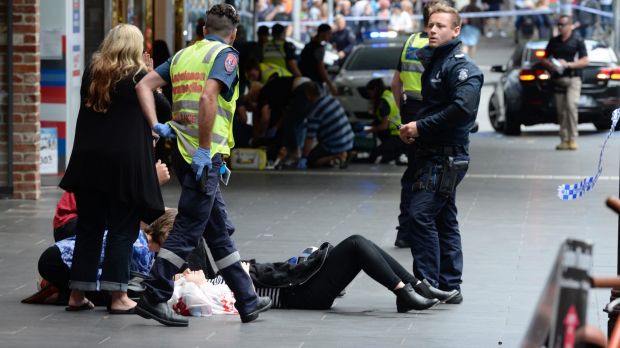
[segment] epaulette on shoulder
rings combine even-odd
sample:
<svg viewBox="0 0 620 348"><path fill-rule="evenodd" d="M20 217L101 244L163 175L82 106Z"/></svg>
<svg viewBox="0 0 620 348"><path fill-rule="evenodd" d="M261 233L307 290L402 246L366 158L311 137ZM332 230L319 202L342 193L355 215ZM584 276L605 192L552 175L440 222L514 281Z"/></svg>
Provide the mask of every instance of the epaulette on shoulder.
<svg viewBox="0 0 620 348"><path fill-rule="evenodd" d="M463 53L457 53L459 54L455 54L454 57L458 59L466 57L465 56L465 54Z"/></svg>

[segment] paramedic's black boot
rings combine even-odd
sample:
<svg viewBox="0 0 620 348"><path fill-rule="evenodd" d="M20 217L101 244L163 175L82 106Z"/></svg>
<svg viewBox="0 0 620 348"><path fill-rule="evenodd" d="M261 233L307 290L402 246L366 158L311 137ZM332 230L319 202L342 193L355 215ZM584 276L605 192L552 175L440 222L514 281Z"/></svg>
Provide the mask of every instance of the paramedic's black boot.
<svg viewBox="0 0 620 348"><path fill-rule="evenodd" d="M435 298L439 300L444 303L454 299L459 294L458 290L447 291L443 291L438 289L434 287L425 279L420 282L414 286L415 291L419 294L426 298L430 299Z"/></svg>
<svg viewBox="0 0 620 348"><path fill-rule="evenodd" d="M257 319L259 317L259 313L266 311L272 306L272 302L270 298L266 296L265 297L261 297L257 298L259 299L256 307L252 312L245 314L240 313L240 315L242 323L247 323Z"/></svg>
<svg viewBox="0 0 620 348"><path fill-rule="evenodd" d="M153 319L167 326L186 327L188 326L188 318L177 314L168 306L167 302L154 303L145 295L143 295L135 308L135 312L140 316L147 319Z"/></svg>
<svg viewBox="0 0 620 348"><path fill-rule="evenodd" d="M405 287L393 291L397 297L396 304L398 313L403 313L412 310L423 310L428 309L434 306L440 302L439 300L435 299L428 299L423 297L415 292L411 284L405 284Z"/></svg>

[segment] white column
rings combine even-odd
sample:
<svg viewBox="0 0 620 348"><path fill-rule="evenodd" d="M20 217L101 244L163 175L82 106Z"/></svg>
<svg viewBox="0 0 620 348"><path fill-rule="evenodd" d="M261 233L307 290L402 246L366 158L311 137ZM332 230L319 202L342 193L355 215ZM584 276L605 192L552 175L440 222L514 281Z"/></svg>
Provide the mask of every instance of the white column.
<svg viewBox="0 0 620 348"><path fill-rule="evenodd" d="M328 0L328 22L331 26L333 24L334 18L334 0Z"/></svg>
<svg viewBox="0 0 620 348"><path fill-rule="evenodd" d="M613 20L614 26L612 34L613 36L613 42L614 48L617 53L620 53L620 5L619 1L614 1L613 4L613 15L614 13Z"/></svg>
<svg viewBox="0 0 620 348"><path fill-rule="evenodd" d="M301 1L303 0L293 0L292 21L293 19L293 38L297 40L300 40L301 36L301 25L300 21Z"/></svg>

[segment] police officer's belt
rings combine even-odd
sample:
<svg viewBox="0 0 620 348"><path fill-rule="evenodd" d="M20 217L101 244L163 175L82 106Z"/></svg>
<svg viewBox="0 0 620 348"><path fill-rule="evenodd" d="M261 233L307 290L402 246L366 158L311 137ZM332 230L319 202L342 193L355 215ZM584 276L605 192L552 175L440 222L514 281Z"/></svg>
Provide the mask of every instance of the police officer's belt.
<svg viewBox="0 0 620 348"><path fill-rule="evenodd" d="M420 146L416 146L415 151L415 155L420 156L454 156L465 153L463 146L459 145L435 146L425 145Z"/></svg>
<svg viewBox="0 0 620 348"><path fill-rule="evenodd" d="M422 101L422 95L418 93L410 92L404 92L404 100L407 101Z"/></svg>

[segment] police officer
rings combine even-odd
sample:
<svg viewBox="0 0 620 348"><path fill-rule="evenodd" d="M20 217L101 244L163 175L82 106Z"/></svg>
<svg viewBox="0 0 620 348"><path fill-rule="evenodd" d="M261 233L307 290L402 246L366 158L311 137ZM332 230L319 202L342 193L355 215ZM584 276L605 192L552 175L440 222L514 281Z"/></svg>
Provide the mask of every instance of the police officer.
<svg viewBox="0 0 620 348"><path fill-rule="evenodd" d="M208 12L204 40L178 52L168 61L146 76L136 87L141 106L146 115L154 115L154 107L151 90L171 82L173 89L173 120L166 124L152 124L153 131L163 137L173 137L176 133L177 145L173 154L173 165L182 187L177 216L172 231L158 254L148 279L144 282L146 289L136 308L136 313L143 317L153 319L170 326L188 326L187 318L172 313L166 302L171 296L174 288L173 277L183 265L190 252L197 246L200 239L203 235L222 276L235 295L235 305L243 323L255 320L260 312L267 310L272 304L268 297L258 297L253 289L251 280L240 264L240 256L230 236L235 230L228 218L219 187L220 176L226 171L223 157L229 155L234 143L232 136L232 119L238 94L238 54L230 45L234 40L239 17L235 9L226 3L213 6Z"/></svg>
<svg viewBox="0 0 620 348"><path fill-rule="evenodd" d="M416 55L417 50L428 45L428 37L426 32L419 32L411 35L404 45L398 65L393 77L391 86L396 105L399 107L402 123L407 123L413 120L415 115L421 107L422 99L422 87L421 78L424 68ZM406 150L408 157L408 163L407 168L401 179L401 189L400 212L398 219L397 235L395 242L395 246L401 248L407 248L411 246L410 241L411 232L406 223L408 219L408 212L412 194L411 188L414 184L409 179L413 177L413 159L412 146L406 146ZM428 9L431 2L424 7L423 12L423 22L425 28L428 22Z"/></svg>
<svg viewBox="0 0 620 348"><path fill-rule="evenodd" d="M463 299L460 288L463 265L463 259L455 198L456 187L466 174L469 161L469 133L475 121L484 77L478 68L460 49L461 42L458 38L461 23L460 16L454 8L439 3L431 6L428 27L429 45L415 53L426 68L422 76L422 106L414 120L402 126L400 130L401 139L408 144L415 143L413 166L413 194L409 212L409 222L413 235L411 250L414 260L414 272L416 277L427 280L433 286L445 291L458 290L459 294L446 303L461 303Z"/></svg>
<svg viewBox="0 0 620 348"><path fill-rule="evenodd" d="M302 75L297 65L295 54L295 47L289 42L285 41L285 27L279 24L276 24L271 28L272 40L265 43L262 47L262 62L265 63L273 64L289 71L293 76L297 77Z"/></svg>

